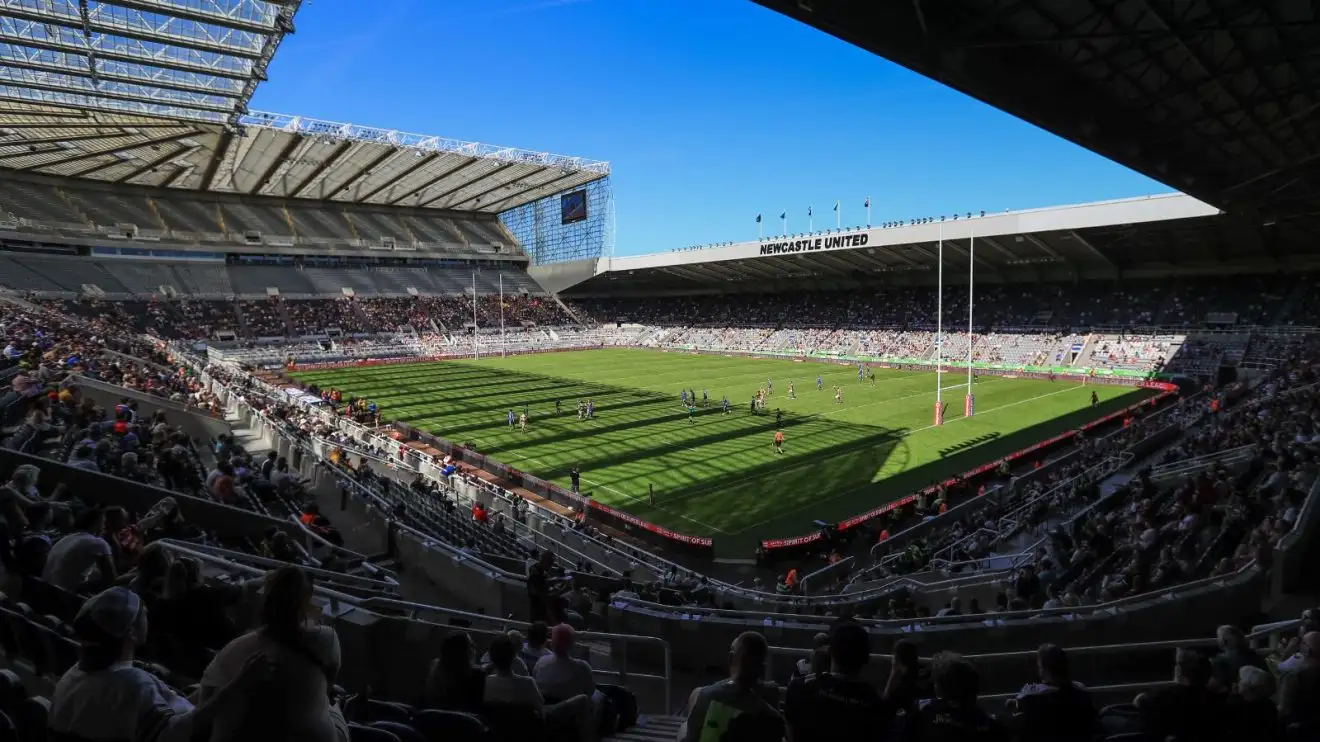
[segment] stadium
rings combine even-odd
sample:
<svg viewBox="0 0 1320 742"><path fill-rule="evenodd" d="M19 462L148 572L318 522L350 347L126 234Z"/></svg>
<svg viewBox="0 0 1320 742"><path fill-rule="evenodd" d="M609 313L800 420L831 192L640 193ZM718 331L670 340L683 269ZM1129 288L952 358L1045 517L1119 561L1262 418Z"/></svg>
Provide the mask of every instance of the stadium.
<svg viewBox="0 0 1320 742"><path fill-rule="evenodd" d="M918 4L759 0L756 4L924 75L1161 182L1178 193L1008 211L951 211L871 224L871 198L847 206L856 223L802 233L764 228L757 239L618 256L610 162L248 109L284 39L314 7L295 0L0 0L0 480L5 585L0 596L0 734L18 742L256 736L358 742L469 740L1153 740L1320 739L1320 630L1315 577L1320 401L1320 197L1316 174L1319 18L1306 3L956 1Z"/></svg>

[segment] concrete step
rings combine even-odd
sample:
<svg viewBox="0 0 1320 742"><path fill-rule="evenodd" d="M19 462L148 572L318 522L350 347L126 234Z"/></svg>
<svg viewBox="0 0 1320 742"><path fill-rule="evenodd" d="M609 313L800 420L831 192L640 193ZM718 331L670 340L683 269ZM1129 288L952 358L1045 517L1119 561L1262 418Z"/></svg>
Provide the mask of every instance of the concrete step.
<svg viewBox="0 0 1320 742"><path fill-rule="evenodd" d="M678 733L684 721L681 717L667 716L645 716L639 718L637 726L622 733L605 738L605 742L668 742L672 742L678 738Z"/></svg>

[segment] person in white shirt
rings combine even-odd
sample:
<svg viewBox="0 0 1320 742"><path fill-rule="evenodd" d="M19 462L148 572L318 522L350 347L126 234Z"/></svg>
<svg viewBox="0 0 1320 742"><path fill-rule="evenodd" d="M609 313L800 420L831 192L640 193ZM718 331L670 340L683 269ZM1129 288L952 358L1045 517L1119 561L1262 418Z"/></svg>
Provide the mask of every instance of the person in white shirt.
<svg viewBox="0 0 1320 742"><path fill-rule="evenodd" d="M78 664L66 671L57 684L51 699L50 731L89 742L140 740L144 742L189 742L195 729L205 728L221 715L230 713L241 694L269 672L269 665L261 655L248 661L234 679L205 703L195 706L155 676L133 665L135 649L147 639L147 612L138 595L124 587L113 587L87 600L78 613L72 626L80 643Z"/></svg>
<svg viewBox="0 0 1320 742"><path fill-rule="evenodd" d="M495 638L488 650L493 672L485 678L484 703L491 706L507 706L530 709L542 715L549 726L575 729L579 740L583 742L591 742L595 735L594 705L587 695L577 695L547 706L533 678L516 675L513 665L517 658L517 649L514 641L505 636Z"/></svg>
<svg viewBox="0 0 1320 742"><path fill-rule="evenodd" d="M551 655L541 658L533 669L533 674L536 684L543 695L555 700L565 700L578 695L592 696L595 691L595 686L592 668L586 661L572 657L570 653L575 644L575 630L567 624L560 624L553 628L551 634Z"/></svg>
<svg viewBox="0 0 1320 742"><path fill-rule="evenodd" d="M97 580L103 584L113 583L117 575L110 546L100 535L104 529L104 513L97 508L80 514L75 525L76 530L60 539L52 548L47 558L42 577L44 581L70 592L78 592L86 585L93 570L98 570Z"/></svg>
<svg viewBox="0 0 1320 742"><path fill-rule="evenodd" d="M310 623L318 611L313 602L312 578L298 566L286 566L269 573L265 582L260 628L234 639L220 651L205 670L201 679L201 698L207 699L231 683L253 655L266 655L275 666L275 682L261 692L245 695L235 712L217 720L212 731L212 740L228 740L243 736L255 725L302 742L348 742L348 726L337 704L330 701L329 693L341 662L340 646L334 628Z"/></svg>

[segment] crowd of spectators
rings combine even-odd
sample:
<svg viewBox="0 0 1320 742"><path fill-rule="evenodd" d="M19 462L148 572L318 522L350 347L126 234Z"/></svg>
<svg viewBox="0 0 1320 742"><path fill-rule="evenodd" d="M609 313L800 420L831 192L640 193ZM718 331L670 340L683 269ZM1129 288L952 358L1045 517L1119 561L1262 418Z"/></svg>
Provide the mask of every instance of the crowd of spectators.
<svg viewBox="0 0 1320 742"><path fill-rule="evenodd" d="M52 729L87 739L142 736L148 719L179 735L200 723L229 739L280 730L288 738L344 741L350 716L334 686L340 647L332 629L306 627L303 618L313 611L311 577L296 565L275 570L257 584L217 586L206 581L196 563L152 544L163 537L216 542L216 537L185 521L169 497L140 517L121 508L101 509L65 489L42 493L39 470L19 467L0 495L3 566L26 576L30 591L51 589L80 645L77 663L63 677L52 698ZM1088 692L1070 678L1066 653L1050 645L1039 651L1040 682L1023 689L1013 714L997 718L979 703L975 664L950 652L920 664L911 645L896 649L886 687L873 687L859 676L870 655L866 630L842 621L821 644L813 671L793 680L782 700L765 689L768 644L758 633L743 634L730 647L730 678L692 693L685 739L697 741L711 724L764 739L850 739L849 730L882 730L885 739L1090 739L1099 729L1198 739L1279 738L1285 725L1314 730L1320 634L1305 630L1273 665L1254 663L1231 628L1222 631L1220 655L1179 651L1176 685L1137 697L1131 708L1098 715ZM1226 402L1165 455L1175 460L1254 443L1259 447L1245 473L1212 470L1170 488L1141 476L1064 528L1055 529L1003 596L999 610L1039 610L1112 600L1268 561L1272 548L1289 531L1317 474L1320 415L1316 346L1282 349L1288 358L1261 384ZM115 313L77 323L7 307L0 321L5 359L22 367L0 409L19 403L27 414L5 438L70 466L255 509L291 506L326 538L339 539L331 523L302 502L301 484L278 455L256 457L224 435L204 451L162 413L141 416L131 400L100 409L64 380L71 372L215 411L215 399L159 349L124 336ZM575 657L575 625L590 627L604 596L573 587L547 595L543 622L495 639L480 662L472 635L451 632L409 714L420 720L428 709L472 712L498 726L500 710L518 707L569 738L589 740L627 725L631 700L621 689L595 684L590 665ZM1092 499L1091 481L1056 487L1114 450L1091 442L1070 465L922 541L913 560L895 571L923 565L947 549L950 562L983 555L992 544L977 537L1011 510L1037 504L1021 521L1032 526ZM676 577L624 590L643 598L686 604L711 597L704 580ZM303 435L336 435L300 407L256 401L257 407ZM171 669L189 668L201 687L191 699L134 661L146 657L167 659ZM264 606L257 627L244 634L227 611L202 609L230 605L260 589ZM282 561L327 568L274 533L250 548ZM477 516L461 520L493 535L490 542L454 539L481 556L505 542L503 520ZM921 618L921 609L897 601L880 615ZM395 486L362 466L358 481L389 491ZM952 601L943 615L980 612ZM899 344L927 334L916 330L891 338ZM804 336L765 329L788 344ZM937 499L922 508L934 517L942 510ZM1140 434L1140 420L1122 434Z"/></svg>

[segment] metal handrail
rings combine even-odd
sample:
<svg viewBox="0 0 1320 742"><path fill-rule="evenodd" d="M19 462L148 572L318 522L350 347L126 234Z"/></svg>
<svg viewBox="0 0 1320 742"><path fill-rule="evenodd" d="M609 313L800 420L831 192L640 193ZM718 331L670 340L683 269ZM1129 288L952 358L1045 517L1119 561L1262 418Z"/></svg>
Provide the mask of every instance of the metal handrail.
<svg viewBox="0 0 1320 742"><path fill-rule="evenodd" d="M1229 449L1202 455L1195 457L1152 467L1151 476L1152 480L1161 480L1193 474L1213 467L1219 464L1232 464L1245 457L1249 459L1258 450L1258 444L1253 443Z"/></svg>
<svg viewBox="0 0 1320 742"><path fill-rule="evenodd" d="M672 650L669 642L658 637L604 632L582 631L575 634L580 641L604 641L643 644L662 647L664 654L664 675L658 675L639 673L628 673L626 669L626 651L621 663L622 670L616 671L593 669L593 673L616 676L623 678L631 677L660 680L664 682L664 705L667 710L672 708L671 700L672 682ZM360 601L359 606L368 609L391 609L405 611L410 619L416 620L423 612L436 613L445 616L461 618L468 621L499 624L501 631L508 630L511 620L480 614L410 601L374 597Z"/></svg>

